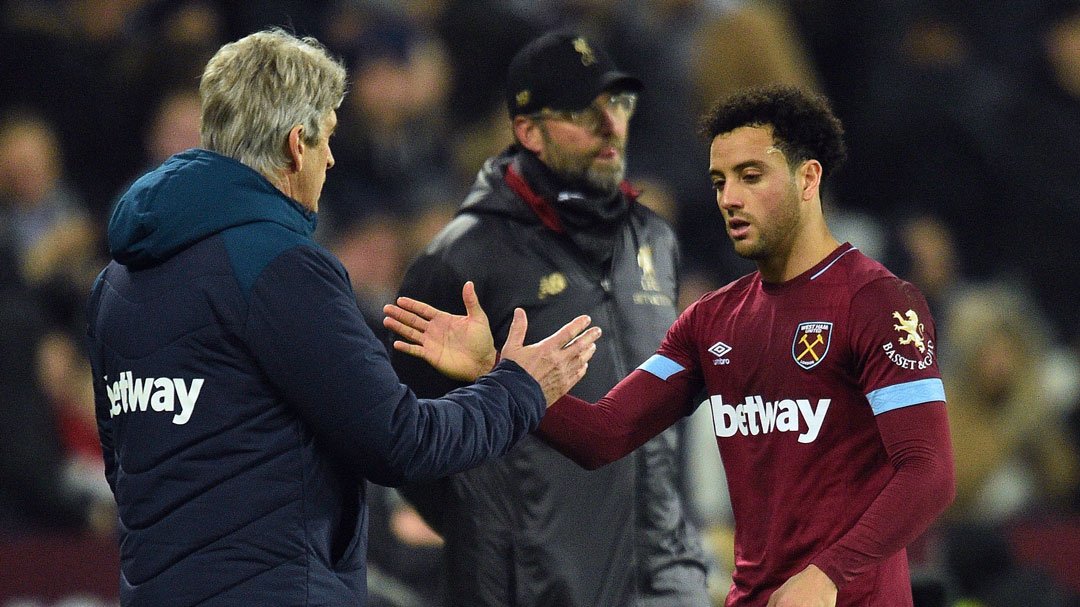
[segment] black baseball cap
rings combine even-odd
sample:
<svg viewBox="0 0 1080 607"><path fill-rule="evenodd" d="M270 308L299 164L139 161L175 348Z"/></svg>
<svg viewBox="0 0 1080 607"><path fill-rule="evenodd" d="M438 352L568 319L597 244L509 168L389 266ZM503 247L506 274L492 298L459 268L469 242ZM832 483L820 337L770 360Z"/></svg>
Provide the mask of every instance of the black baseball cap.
<svg viewBox="0 0 1080 607"><path fill-rule="evenodd" d="M636 77L618 70L614 63L604 50L584 37L573 32L557 31L540 36L523 47L513 58L508 71L506 99L510 116L529 114L545 109L557 111L577 111L585 109L600 93L618 91L641 91L643 83Z"/></svg>

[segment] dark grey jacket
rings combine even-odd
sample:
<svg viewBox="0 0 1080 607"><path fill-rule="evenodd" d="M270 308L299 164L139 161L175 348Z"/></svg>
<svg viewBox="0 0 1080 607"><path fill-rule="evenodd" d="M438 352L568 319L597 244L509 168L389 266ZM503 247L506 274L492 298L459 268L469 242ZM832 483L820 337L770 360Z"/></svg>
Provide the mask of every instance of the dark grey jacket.
<svg viewBox="0 0 1080 607"><path fill-rule="evenodd" d="M452 605L547 605L593 607L639 605L707 605L702 555L696 531L688 523L677 487L677 435L670 429L626 458L589 473L530 435L502 458L433 484L407 487L405 494L445 539ZM522 179L505 179L515 148L486 162L458 214L408 270L400 293L462 314L461 289L465 280L473 280L499 347L505 338L515 307L523 307L528 315L527 344L546 336L579 314L587 314L605 331L585 377L570 393L595 402L653 352L676 317L677 242L669 224L635 201L627 188L622 195L630 210L615 227L610 261L600 260L584 234L553 230L558 214ZM421 395L440 394L454 385L422 362L398 355L392 360L403 381Z"/></svg>

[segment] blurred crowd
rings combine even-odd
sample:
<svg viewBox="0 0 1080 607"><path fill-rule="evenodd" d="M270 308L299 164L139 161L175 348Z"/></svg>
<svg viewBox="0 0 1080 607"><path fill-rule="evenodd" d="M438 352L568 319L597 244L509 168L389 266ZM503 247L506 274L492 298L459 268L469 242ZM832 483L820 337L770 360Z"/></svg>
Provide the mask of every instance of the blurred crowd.
<svg viewBox="0 0 1080 607"><path fill-rule="evenodd" d="M222 44L273 24L317 38L347 63L351 81L332 146L337 165L327 174L316 236L344 261L372 329L382 333L380 307L392 299L407 263L451 217L483 161L511 142L503 91L506 69L514 51L543 30L571 27L603 43L623 70L637 74L647 85L630 126L628 176L647 203L674 224L682 242L682 304L753 269L732 254L707 178L708 144L697 132L697 119L719 95L746 86L781 82L824 92L845 124L851 160L826 186L826 214L835 232L922 289L935 314L957 466L957 499L949 512L911 549L918 605L1075 605L1080 588L1080 536L1054 538L1077 556L1072 576L1016 550L1018 522L1075 520L1080 512L1080 328L1075 280L1080 270L1080 1L822 0L0 0L0 278L0 542L45 530L112 537L114 520L97 444L89 366L82 352L86 293L108 256L103 234L112 206L131 181L169 156L199 144L198 78L207 59ZM372 487L371 596L387 605L436 605L440 541L392 491ZM712 589L721 601L732 556L721 466L707 420L685 441L684 483L716 560Z"/></svg>

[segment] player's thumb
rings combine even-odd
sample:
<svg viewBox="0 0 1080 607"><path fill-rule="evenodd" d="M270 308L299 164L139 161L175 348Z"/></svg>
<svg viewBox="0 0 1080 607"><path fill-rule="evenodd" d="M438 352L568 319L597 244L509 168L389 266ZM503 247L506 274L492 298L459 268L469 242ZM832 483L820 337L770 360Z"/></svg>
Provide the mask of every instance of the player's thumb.
<svg viewBox="0 0 1080 607"><path fill-rule="evenodd" d="M504 351L522 348L527 329L527 317L525 311L519 307L514 309L513 319L508 331L507 337L503 349Z"/></svg>

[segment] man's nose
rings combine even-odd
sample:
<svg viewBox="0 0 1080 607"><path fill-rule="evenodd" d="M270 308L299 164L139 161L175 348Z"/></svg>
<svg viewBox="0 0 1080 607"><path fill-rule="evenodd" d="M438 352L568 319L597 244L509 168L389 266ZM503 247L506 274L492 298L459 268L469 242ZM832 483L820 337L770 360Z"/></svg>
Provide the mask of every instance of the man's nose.
<svg viewBox="0 0 1080 607"><path fill-rule="evenodd" d="M598 124L598 130L600 134L607 135L614 134L621 135L625 135L628 125L628 117L623 113L610 106L602 106L597 109L599 119Z"/></svg>
<svg viewBox="0 0 1080 607"><path fill-rule="evenodd" d="M717 203L720 208L726 210L742 207L741 198L737 193L734 188L726 186L724 188L717 190Z"/></svg>

